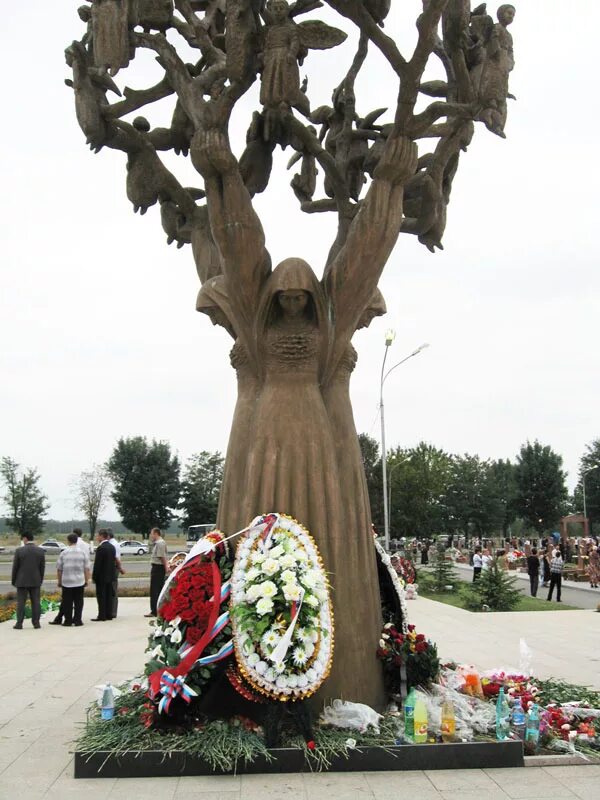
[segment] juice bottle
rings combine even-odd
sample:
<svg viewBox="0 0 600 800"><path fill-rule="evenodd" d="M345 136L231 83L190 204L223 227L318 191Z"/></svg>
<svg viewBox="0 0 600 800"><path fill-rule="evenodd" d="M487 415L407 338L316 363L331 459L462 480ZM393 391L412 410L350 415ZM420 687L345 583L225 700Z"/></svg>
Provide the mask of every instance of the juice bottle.
<svg viewBox="0 0 600 800"><path fill-rule="evenodd" d="M416 697L414 688L411 688L409 693L404 702L404 712L405 734L405 738L410 741L414 741L414 714Z"/></svg>
<svg viewBox="0 0 600 800"><path fill-rule="evenodd" d="M454 706L451 700L446 699L442 705L441 720L441 731L443 742L450 742L454 740L455 734L455 717Z"/></svg>
<svg viewBox="0 0 600 800"><path fill-rule="evenodd" d="M424 743L427 741L428 721L426 706L421 694L417 694L417 697L414 708L414 743Z"/></svg>

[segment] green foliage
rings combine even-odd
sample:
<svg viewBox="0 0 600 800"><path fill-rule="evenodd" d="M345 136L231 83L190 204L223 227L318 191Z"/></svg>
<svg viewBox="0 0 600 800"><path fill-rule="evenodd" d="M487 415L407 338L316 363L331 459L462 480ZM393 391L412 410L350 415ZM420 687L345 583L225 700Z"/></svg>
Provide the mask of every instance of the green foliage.
<svg viewBox="0 0 600 800"><path fill-rule="evenodd" d="M473 532L481 536L489 535L503 525L504 519L503 506L495 472L490 461L482 461L479 457L466 454L452 458L449 481L446 490L446 506L449 521L453 522L457 529L467 534Z"/></svg>
<svg viewBox="0 0 600 800"><path fill-rule="evenodd" d="M114 486L112 497L127 528L147 538L152 527L167 528L179 503L180 486L179 481L179 462L176 456L172 456L169 444L165 442L158 442L154 440L150 443L142 436L119 440L107 464Z"/></svg>
<svg viewBox="0 0 600 800"><path fill-rule="evenodd" d="M360 447L367 485L371 509L372 521L378 531L382 532L384 523L383 516L382 473L382 468L379 450L379 445L375 439L366 434L362 433L357 436Z"/></svg>
<svg viewBox="0 0 600 800"><path fill-rule="evenodd" d="M181 489L182 527L186 528L190 525L197 524L214 523L216 519L220 492L223 477L224 459L219 451L215 452L202 451L189 459L186 465L181 483Z"/></svg>
<svg viewBox="0 0 600 800"><path fill-rule="evenodd" d="M452 562L445 558L445 546L441 543L437 544L435 563L431 572L428 577L427 586L433 592L437 593L456 592L460 584L460 580ZM446 587L452 586L451 590Z"/></svg>
<svg viewBox="0 0 600 800"><path fill-rule="evenodd" d="M490 470L490 478L496 486L496 495L500 506L501 522L502 531L505 537L508 535L509 528L514 522L516 518L516 507L515 509L516 493L515 466L508 460L499 459L499 460L491 463Z"/></svg>
<svg viewBox="0 0 600 800"><path fill-rule="evenodd" d="M516 485L515 508L518 514L522 517L539 533L554 527L564 512L568 495L565 483L566 475L562 468L563 461L561 456L553 451L549 446L543 446L537 439L533 444L529 442L522 446L515 467L515 481Z"/></svg>
<svg viewBox="0 0 600 800"><path fill-rule="evenodd" d="M3 499L9 510L7 522L10 528L20 536L26 533L37 534L42 531L44 524L43 518L49 508L48 498L41 490L39 486L40 477L36 469L21 470L20 464L8 457L3 457L0 462L0 477L4 483L6 492Z"/></svg>
<svg viewBox="0 0 600 800"><path fill-rule="evenodd" d="M579 483L576 489L575 496L576 506L578 510L583 511L582 477L585 470L586 508L587 514L594 525L600 523L600 438L586 445L585 452L580 461L579 474Z"/></svg>
<svg viewBox="0 0 600 800"><path fill-rule="evenodd" d="M503 570L498 559L493 559L488 568L482 571L479 580L470 585L463 592L466 609L480 611L485 604L492 611L512 611L518 604L522 595L516 587L516 579Z"/></svg>

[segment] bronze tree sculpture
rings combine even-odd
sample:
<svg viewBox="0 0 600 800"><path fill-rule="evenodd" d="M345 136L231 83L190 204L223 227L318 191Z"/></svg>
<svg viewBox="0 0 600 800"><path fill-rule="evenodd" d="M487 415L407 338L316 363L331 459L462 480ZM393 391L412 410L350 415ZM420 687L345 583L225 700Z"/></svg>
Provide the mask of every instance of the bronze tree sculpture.
<svg viewBox="0 0 600 800"><path fill-rule="evenodd" d="M331 579L336 617L336 659L324 695L381 706L384 691L375 655L381 622L369 503L347 387L357 354L350 343L355 331L386 310L376 285L400 232L413 234L432 252L441 247L453 178L478 120L498 136L504 136L509 73L513 66L512 39L506 28L514 17L514 6L501 5L495 25L483 4L471 12L469 0L423 0L423 11L416 21L418 40L410 59L403 56L385 25L390 0L272 0L96 0L78 10L87 33L65 51L72 70L77 119L93 151L114 147L127 153L127 196L141 214L158 201L168 241L191 245L202 286L196 307L233 336L232 364L238 375L238 398L227 455L218 524L226 532L238 531L260 512L281 511L297 517L315 536ZM290 183L304 213L336 213L338 232L318 278L306 262L290 257L273 269L252 197L268 187L276 147L293 150L289 167L300 164ZM312 109L306 83L301 83L299 66L315 50L341 46L347 35L317 18L324 5L359 30L358 46L343 81L333 90L332 105ZM355 82L371 47L379 49L399 85L394 108L358 114ZM165 76L147 90L119 89L114 77L131 62L140 47L154 51ZM228 127L234 106L258 79L261 105L250 120L245 151L237 159L229 144ZM184 188L164 165L158 154L169 149L190 160L204 182L201 189ZM125 123L122 117L171 95L175 101L169 128L153 128L143 116ZM447 80L423 80L429 58L440 60ZM198 53L195 63L184 63L173 42L181 41ZM423 111L414 110L420 95L435 98ZM417 142L429 147L420 157ZM325 179L319 188L317 164Z"/></svg>

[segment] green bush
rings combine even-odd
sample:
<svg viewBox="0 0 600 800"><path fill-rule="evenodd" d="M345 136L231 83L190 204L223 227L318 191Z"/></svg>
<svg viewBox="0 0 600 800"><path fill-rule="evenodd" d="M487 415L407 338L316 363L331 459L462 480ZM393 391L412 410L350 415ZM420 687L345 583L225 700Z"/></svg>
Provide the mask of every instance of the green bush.
<svg viewBox="0 0 600 800"><path fill-rule="evenodd" d="M478 580L463 590L465 605L469 610L478 611L482 610L483 606L487 606L491 611L511 611L518 605L521 595L519 591L515 586L516 579L503 570L498 560L493 558L488 569L483 570Z"/></svg>

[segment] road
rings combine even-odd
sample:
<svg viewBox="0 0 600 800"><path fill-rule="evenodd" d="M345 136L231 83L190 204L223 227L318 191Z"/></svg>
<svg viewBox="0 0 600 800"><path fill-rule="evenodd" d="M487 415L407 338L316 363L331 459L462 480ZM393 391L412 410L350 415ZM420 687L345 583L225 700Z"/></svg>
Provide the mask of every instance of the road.
<svg viewBox="0 0 600 800"><path fill-rule="evenodd" d="M600 589L591 589L588 584L578 583L571 581L563 581L562 590L561 601L566 604L583 609L596 609L600 603ZM529 577L526 573L510 572L517 580L517 586L522 594L530 595ZM471 582L473 572L472 567L462 564L456 564L455 566L461 580L465 582ZM538 592L538 599L545 599L547 596L547 589L542 589L540 585ZM555 594L552 602L555 602Z"/></svg>
<svg viewBox="0 0 600 800"><path fill-rule="evenodd" d="M132 555L123 557L122 561L126 574L120 577L121 586L136 588L149 587L150 563L148 554L141 556ZM10 582L12 565L12 556L1 555L0 560L0 595L15 590ZM43 590L50 592L57 590L56 573L56 556L46 556L46 578L42 586ZM132 577L128 577L127 573L132 573ZM177 551L173 550L172 554Z"/></svg>

